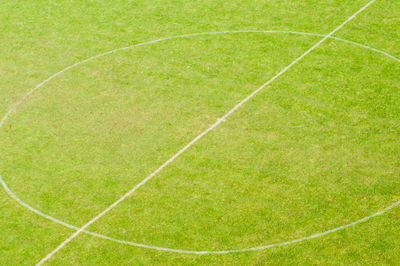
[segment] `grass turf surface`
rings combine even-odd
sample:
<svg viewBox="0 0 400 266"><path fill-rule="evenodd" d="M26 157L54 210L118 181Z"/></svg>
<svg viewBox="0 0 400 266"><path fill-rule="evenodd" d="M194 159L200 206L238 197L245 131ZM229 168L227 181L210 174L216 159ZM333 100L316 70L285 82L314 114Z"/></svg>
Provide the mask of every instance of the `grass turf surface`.
<svg viewBox="0 0 400 266"><path fill-rule="evenodd" d="M92 226L89 230L125 240L159 246L193 250L221 250L251 247L289 240L334 228L372 214L399 200L400 152L399 63L380 54L345 43L328 40L259 94L147 184ZM240 33L171 40L120 52L97 59L63 74L47 84L21 105L0 131L0 173L11 189L24 201L47 214L77 226L83 225L121 196L237 103L318 41L320 37L279 34ZM85 3L70 1L15 1L1 4L1 41L0 80L0 112L5 113L10 105L35 85L66 66L102 52L144 41L193 32L236 30L286 30L321 33L327 33L368 2L364 1L223 1L112 1L90 1ZM129 263L190 264L317 264L357 264L394 264L400 259L399 210L394 208L391 212L354 227L320 238L284 247L255 252L225 255L186 255L141 249L81 234L48 262L55 264L125 264ZM0 195L0 264L31 264L37 262L73 232L34 214L20 206L3 191ZM399 2L379 0L342 29L336 36L362 43L399 57Z"/></svg>

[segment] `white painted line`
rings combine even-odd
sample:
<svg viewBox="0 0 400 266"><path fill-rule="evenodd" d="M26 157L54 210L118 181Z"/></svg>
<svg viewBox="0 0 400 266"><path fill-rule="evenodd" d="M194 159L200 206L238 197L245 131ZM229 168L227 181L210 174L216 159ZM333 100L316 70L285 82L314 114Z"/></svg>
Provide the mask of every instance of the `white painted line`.
<svg viewBox="0 0 400 266"><path fill-rule="evenodd" d="M400 205L400 201L398 201L383 210L348 224L323 232L293 240L256 247L243 249L237 249L214 251L201 251L185 250L154 246L118 239L85 230L83 232L90 235L120 243L138 247L153 249L161 251L165 251L190 254L220 254L238 252L242 252L266 249L273 247L287 245L322 236L357 224L368 220L374 217L382 214L391 209ZM18 203L24 207L41 216L54 222L75 230L79 230L79 227L71 225L67 223L46 214L36 209L24 202L11 191L0 175L0 182L7 193ZM244 31L229 31L205 33L199 33L189 34L162 39L164 40L197 36L209 34L247 33L280 33L311 36L318 36L322 37L326 35L311 33L306 33L290 31L266 31L246 30ZM386 56L400 63L400 59L397 58L383 51L361 44L351 41L331 36L330 38L335 40L340 41L361 47L361 48L368 49Z"/></svg>
<svg viewBox="0 0 400 266"><path fill-rule="evenodd" d="M337 227L324 232L317 233L313 235L288 241L261 246L251 248L214 251L201 251L185 250L154 246L118 239L85 230L82 232L93 236L123 244L144 248L152 249L156 250L189 254L220 254L261 250L279 246L287 245L318 237L347 228L348 227L364 222L372 218L380 215L400 205L400 201L398 201L378 212L348 224ZM191 37L204 35L217 34L252 33L278 33L324 37L325 35L314 33L306 33L291 31L271 31L249 30L245 30L241 31L234 31L212 32L196 33L170 37L161 39L156 41L147 42L148 44L170 39ZM24 202L11 191L0 175L0 182L7 193L18 203L24 207L41 216L54 222L75 230L79 230L79 227L71 225L67 223L46 214L36 209ZM347 43L382 54L400 63L400 59L397 58L383 51L362 44L332 36L329 38ZM122 49L131 48L132 48L141 44L134 45ZM3 117L0 127L1 127L6 119ZM71 69L73 67L69 67L63 70ZM109 54L110 52L101 54L104 55ZM9 116L10 110L5 116ZM96 56L91 59L100 57L101 56ZM90 61L87 58L85 62ZM120 49L116 49L115 51L122 50ZM42 86L45 82L41 82ZM78 63L73 65L78 66ZM48 82L50 78L45 81Z"/></svg>
<svg viewBox="0 0 400 266"><path fill-rule="evenodd" d="M124 200L138 189L174 160L187 149L195 143L210 131L216 127L224 120L250 99L261 90L283 74L299 61L306 56L326 40L359 14L377 0L372 0L356 12L331 32L314 45L299 57L287 66L272 78L257 89L235 106L220 119L186 145L151 174L143 180L119 199L111 205L88 222L64 241L52 251L43 258L37 265L40 265L44 263L63 247L77 236L88 227Z"/></svg>

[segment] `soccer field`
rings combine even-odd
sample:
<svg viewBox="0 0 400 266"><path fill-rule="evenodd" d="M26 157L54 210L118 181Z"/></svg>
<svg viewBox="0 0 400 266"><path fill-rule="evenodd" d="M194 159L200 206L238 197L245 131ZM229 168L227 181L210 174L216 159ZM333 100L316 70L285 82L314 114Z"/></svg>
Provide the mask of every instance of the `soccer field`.
<svg viewBox="0 0 400 266"><path fill-rule="evenodd" d="M210 1L154 0L76 1L14 0L0 3L0 265L283 265L326 264L398 265L400 261L400 0L326 0L320 1L280 0Z"/></svg>

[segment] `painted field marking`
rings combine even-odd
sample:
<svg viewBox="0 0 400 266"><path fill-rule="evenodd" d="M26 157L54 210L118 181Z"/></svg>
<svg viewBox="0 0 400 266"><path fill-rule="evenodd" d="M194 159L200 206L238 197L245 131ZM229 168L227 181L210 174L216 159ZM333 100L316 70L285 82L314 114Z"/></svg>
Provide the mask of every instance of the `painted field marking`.
<svg viewBox="0 0 400 266"><path fill-rule="evenodd" d="M299 61L306 56L316 48L327 39L338 31L350 21L376 1L377 0L372 0L364 6L347 19L341 24L314 45L299 57L292 62L272 78L257 89L235 106L220 119L186 145L151 174L129 191L103 211L100 213L65 240L58 246L37 263L37 265L41 265L54 255L59 250L72 240L88 227L112 209L143 185L153 177L187 149L195 143L210 131L216 127L224 120L241 106L249 100L256 94L272 82L283 74Z"/></svg>
<svg viewBox="0 0 400 266"><path fill-rule="evenodd" d="M82 231L85 233L93 236L112 241L133 246L164 251L191 254L221 254L237 252L241 252L259 250L296 243L309 239L311 239L329 234L366 221L374 217L381 215L390 210L400 205L400 201L398 201L378 212L348 224L337 227L324 232L317 233L310 236L283 242L250 248L231 250L209 251L201 251L185 250L161 247L154 246L123 240L117 239L107 236L86 230ZM154 43L177 38L185 38L204 35L231 34L240 33L278 33L315 36L323 37L327 35L312 33L307 33L292 31L272 31L250 30L232 31L210 32L187 34L165 38L150 42L142 43L119 49L113 50L109 52L89 58L72 66L68 67L57 74L64 72L71 68L80 64L102 56L108 54L121 50L131 48L142 45ZM0 182L7 193L19 204L33 212L45 218L69 228L77 230L80 228L79 227L71 225L49 215L45 214L24 202L14 194L0 176ZM383 51L355 42L331 36L329 38L358 46L384 55L399 62L399 59ZM18 103L13 105L0 122L0 128L4 123L4 122L11 113L14 112L16 107L34 91L29 91ZM56 77L56 73L55 75L35 87L37 89L52 79Z"/></svg>
<svg viewBox="0 0 400 266"><path fill-rule="evenodd" d="M400 201L398 201L378 212L348 224L337 227L324 232L317 233L312 235L288 241L261 246L250 248L213 251L201 251L185 250L148 245L125 240L121 240L86 230L82 231L85 233L97 237L123 244L162 251L190 254L221 254L259 250L296 243L306 240L326 235L327 234L338 231L365 221L382 214L400 205ZM306 33L291 31L267 31L245 30L243 31L233 31L211 32L188 34L161 39L158 41L179 38L184 38L205 35L248 33L260 33L264 34L269 33L278 33L299 35L324 37L325 35L314 33ZM24 202L11 191L0 175L0 182L7 193L19 204L33 212L49 220L75 230L79 230L79 227L67 223L44 213ZM384 55L400 63L400 59L397 58L383 51L362 44L332 36L329 38L331 39L358 46ZM133 45L132 48L138 45Z"/></svg>
<svg viewBox="0 0 400 266"><path fill-rule="evenodd" d="M139 247L164 251L191 254L223 254L227 253L251 251L259 250L296 243L306 240L322 236L330 233L335 232L368 220L374 217L381 215L390 210L400 205L400 200L378 212L348 224L322 232L310 236L283 242L266 245L257 247L232 250L210 251L201 251L185 250L161 247L154 246L123 240L117 239L93 232L85 230L83 232L90 235L115 242L129 245ZM79 229L79 227L71 225L58 219L43 213L24 202L14 194L0 176L0 182L7 193L18 203L31 211L45 218L69 228L77 230ZM303 35L318 36L323 37L323 34L309 33L305 33L290 31L267 31L245 30L243 31L232 31L197 33L184 35L163 39L164 40L176 38L180 38L210 34L241 33L282 33ZM400 62L400 59L397 58L383 51L361 44L351 41L331 36L330 38L336 40L359 46L366 49L369 49L375 52L380 53L397 61Z"/></svg>

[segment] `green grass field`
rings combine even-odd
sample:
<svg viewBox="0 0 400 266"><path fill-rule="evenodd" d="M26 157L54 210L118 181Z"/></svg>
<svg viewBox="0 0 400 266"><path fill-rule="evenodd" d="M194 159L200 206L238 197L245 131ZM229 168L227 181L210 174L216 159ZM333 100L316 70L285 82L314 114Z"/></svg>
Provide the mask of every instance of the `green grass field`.
<svg viewBox="0 0 400 266"><path fill-rule="evenodd" d="M180 0L76 1L15 0L0 2L0 120L17 102L17 106L0 127L0 173L3 184L0 188L0 265L35 265L77 230L68 226L82 227L148 176L246 97L274 76L370 1L308 0L184 1ZM85 230L115 239L105 239L82 232L44 263L51 265L153 265L241 265L288 264L399 265L400 259L400 188L400 35L400 0L377 0L327 40L257 94L118 205ZM366 217L371 218L348 227L310 239L260 250L221 254L189 254L135 246L131 243L189 251L217 251L246 249L301 239L347 225ZM69 66L107 51L169 37L195 33L231 31L230 32L179 37L117 51L80 64L56 76L25 98L26 93L46 79ZM68 224L54 223L53 218Z"/></svg>

